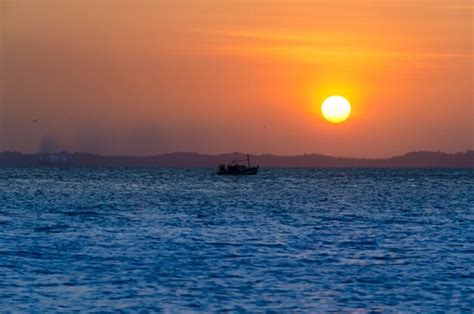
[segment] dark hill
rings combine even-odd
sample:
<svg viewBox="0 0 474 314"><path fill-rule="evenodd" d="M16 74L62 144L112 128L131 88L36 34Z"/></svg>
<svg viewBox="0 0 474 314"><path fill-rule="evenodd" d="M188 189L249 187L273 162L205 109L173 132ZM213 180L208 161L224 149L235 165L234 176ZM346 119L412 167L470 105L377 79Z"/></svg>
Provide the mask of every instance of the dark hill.
<svg viewBox="0 0 474 314"><path fill-rule="evenodd" d="M263 167L308 167L312 168L323 167L427 167L470 168L474 167L474 151L470 151L451 154L439 152L411 152L404 155L381 159L367 159L340 157L334 157L317 154L310 154L290 156L264 155L251 155L252 164L258 164ZM132 156L105 156L86 153L64 153L72 165L81 166L135 167L179 167L183 168L202 167L215 167L220 163L227 163L234 159L241 159L246 156L240 153L213 155L206 155L194 153L179 152L142 157ZM0 167L16 167L37 166L45 154L24 154L16 152L1 152L0 157Z"/></svg>

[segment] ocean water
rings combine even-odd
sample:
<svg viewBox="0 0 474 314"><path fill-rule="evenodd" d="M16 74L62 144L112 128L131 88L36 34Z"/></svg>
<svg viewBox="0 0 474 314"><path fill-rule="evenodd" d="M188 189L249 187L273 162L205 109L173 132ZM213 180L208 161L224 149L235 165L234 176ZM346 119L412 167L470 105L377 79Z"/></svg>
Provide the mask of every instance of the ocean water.
<svg viewBox="0 0 474 314"><path fill-rule="evenodd" d="M13 312L92 311L208 312L219 311L260 312L326 312L330 311L385 312L473 312L474 305L474 169L262 169L256 177L218 177L212 169L149 169L27 168L22 169L0 169L0 310Z"/></svg>

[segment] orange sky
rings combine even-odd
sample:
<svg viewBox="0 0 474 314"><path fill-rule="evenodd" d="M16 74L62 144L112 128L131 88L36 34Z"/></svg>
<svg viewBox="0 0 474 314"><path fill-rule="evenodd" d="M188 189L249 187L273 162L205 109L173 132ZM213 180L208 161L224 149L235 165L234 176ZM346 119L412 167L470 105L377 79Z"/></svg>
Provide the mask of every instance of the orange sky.
<svg viewBox="0 0 474 314"><path fill-rule="evenodd" d="M146 1L72 0L68 1L2 0L0 4L0 150L17 150L27 152L59 150L84 151L106 154L150 154L175 151L193 151L205 153L234 152L293 154L318 152L324 154L364 157L382 157L417 150L463 151L474 147L473 70L473 3L465 0L407 0L387 1L365 0L328 1L286 0L192 0ZM324 98L333 94L344 95L352 103L353 114L344 124L334 125L323 120L318 109Z"/></svg>

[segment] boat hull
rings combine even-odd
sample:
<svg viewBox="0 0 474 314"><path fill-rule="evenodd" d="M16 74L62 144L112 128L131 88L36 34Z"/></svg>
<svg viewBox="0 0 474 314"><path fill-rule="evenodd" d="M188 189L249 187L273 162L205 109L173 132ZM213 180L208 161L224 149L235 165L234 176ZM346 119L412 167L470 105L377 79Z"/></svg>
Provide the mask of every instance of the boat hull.
<svg viewBox="0 0 474 314"><path fill-rule="evenodd" d="M217 175L232 175L236 176L241 175L256 175L258 172L259 167L252 167L248 168L240 170L228 170L220 171L222 170L217 171Z"/></svg>

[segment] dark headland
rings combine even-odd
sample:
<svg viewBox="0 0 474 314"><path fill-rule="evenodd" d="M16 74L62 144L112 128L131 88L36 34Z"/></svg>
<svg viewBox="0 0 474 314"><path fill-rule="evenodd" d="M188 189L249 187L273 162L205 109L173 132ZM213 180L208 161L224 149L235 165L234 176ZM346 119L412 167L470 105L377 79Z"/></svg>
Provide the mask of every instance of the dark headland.
<svg viewBox="0 0 474 314"><path fill-rule="evenodd" d="M309 154L289 156L282 156L266 154L258 155L251 155L252 164L259 165L263 167L306 167L311 168L334 167L367 167L371 168L392 167L419 167L426 168L430 167L443 168L474 168L474 150L469 151L450 154L441 152L431 152L427 151L411 152L402 155L389 158L370 159L326 156L319 154ZM246 155L239 153L233 153L214 155L207 155L195 153L178 152L149 156L105 156L87 153L61 153L72 166L111 167L175 167L180 168L215 167L220 163L242 158ZM41 165L39 161L50 154L25 154L17 152L0 152L0 167L27 167Z"/></svg>

